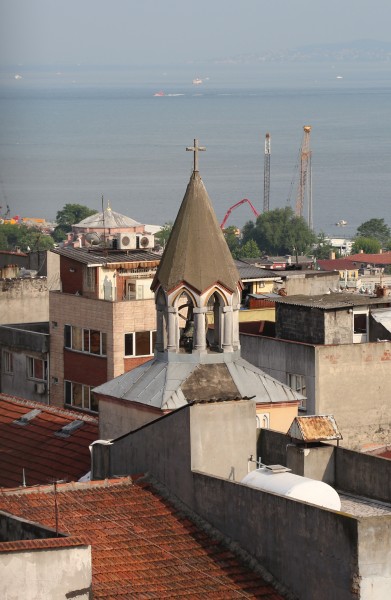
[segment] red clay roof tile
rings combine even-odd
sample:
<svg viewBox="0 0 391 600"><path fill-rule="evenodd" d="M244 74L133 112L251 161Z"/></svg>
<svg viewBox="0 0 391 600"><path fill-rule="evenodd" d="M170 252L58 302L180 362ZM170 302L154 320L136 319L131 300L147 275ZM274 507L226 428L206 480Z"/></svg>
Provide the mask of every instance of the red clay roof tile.
<svg viewBox="0 0 391 600"><path fill-rule="evenodd" d="M58 484L57 489L57 501L60 533L70 533L69 542L81 538L92 546L93 592L95 599L122 598L180 598L225 600L232 598L261 598L265 600L283 600L282 596L259 576L241 563L232 552L197 528L188 518L170 505L147 485L134 483L128 477L121 480L75 484ZM0 509L50 527L55 527L54 486L5 490L0 493Z"/></svg>
<svg viewBox="0 0 391 600"><path fill-rule="evenodd" d="M90 458L89 445L98 438L98 419L94 417L9 396L5 394L0 394L0 425L2 432L0 439L0 458L2 467L0 473L0 487L15 487L23 485L23 468L27 485L45 484L57 480L63 480L68 481L77 480L90 470ZM81 420L84 424L67 438L62 438L55 435L62 427L76 420ZM15 425L15 421L35 409L39 409L40 413L25 425Z"/></svg>

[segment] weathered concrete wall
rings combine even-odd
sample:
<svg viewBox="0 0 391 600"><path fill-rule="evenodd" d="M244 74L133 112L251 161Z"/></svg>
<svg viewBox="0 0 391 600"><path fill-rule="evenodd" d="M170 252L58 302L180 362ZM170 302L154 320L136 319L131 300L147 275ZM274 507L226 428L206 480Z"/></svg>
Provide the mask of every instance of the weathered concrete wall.
<svg viewBox="0 0 391 600"><path fill-rule="evenodd" d="M47 549L36 549L29 551L0 552L0 568L2 597L11 600L58 600L68 598L77 598L77 600L92 600L92 588L91 547L87 546L74 547Z"/></svg>
<svg viewBox="0 0 391 600"><path fill-rule="evenodd" d="M311 446L306 448L292 444L288 444L286 449L287 453L286 461L287 467L291 469L295 474L313 479L323 481L331 485L335 486L335 455L333 446L320 444L317 446Z"/></svg>
<svg viewBox="0 0 391 600"><path fill-rule="evenodd" d="M301 306L295 306L276 302L276 337L285 340L289 340L312 344L320 344L324 343L325 334L324 325L324 311L320 309Z"/></svg>
<svg viewBox="0 0 391 600"><path fill-rule="evenodd" d="M44 539L56 537L56 531L53 529L31 521L10 514L0 510L0 542L8 542L24 540ZM57 537L65 537L64 534L59 533Z"/></svg>
<svg viewBox="0 0 391 600"><path fill-rule="evenodd" d="M286 454L286 447L289 442L290 444L291 438L282 433L274 431L270 429L260 429L257 444L257 459L260 459L263 464L279 464L286 466L287 457Z"/></svg>
<svg viewBox="0 0 391 600"><path fill-rule="evenodd" d="M336 487L348 492L366 497L374 498L387 503L391 503L391 476L390 461L380 457L356 452L342 448L335 448L335 465Z"/></svg>
<svg viewBox="0 0 391 600"><path fill-rule="evenodd" d="M26 278L15 279L10 281L0 280L0 324L40 322L49 320L49 295L46 277L39 277L34 279Z"/></svg>
<svg viewBox="0 0 391 600"><path fill-rule="evenodd" d="M391 502L391 476L390 461L380 457L351 450L326 443L322 443L319 449L314 447L313 452L303 454L302 459L304 472L300 474L315 478L330 483L340 490L360 496L376 499L385 502ZM287 453L291 451L291 437L271 430L263 429L259 434L257 456L266 464L281 464L288 467ZM308 470L304 463L308 460ZM315 455L320 450L320 456ZM295 468L294 464L289 468ZM324 469L324 473L322 477L322 469ZM333 473L334 481L331 479Z"/></svg>
<svg viewBox="0 0 391 600"><path fill-rule="evenodd" d="M357 555L358 539L357 520L347 515L323 509L239 484L194 472L194 497L192 501L192 508L215 527L237 542L253 556L281 582L292 590L300 600L329 600L333 598L340 600L356 600L359 596L355 590L359 577ZM386 556L377 567L379 572L387 573Z"/></svg>
<svg viewBox="0 0 391 600"><path fill-rule="evenodd" d="M356 344L322 345L312 345L245 334L240 334L242 357L282 382L287 383L287 372L305 375L307 390L307 414L333 414L343 437L342 446L356 450L369 448L373 445L386 444L391 434L391 403L389 398L391 375L391 342L383 342Z"/></svg>
<svg viewBox="0 0 391 600"><path fill-rule="evenodd" d="M191 469L196 470L226 478L232 480L239 481L247 474L248 466L247 460L251 456L255 457L256 450L255 405L253 401L242 400L233 402L200 404L191 407Z"/></svg>
<svg viewBox="0 0 391 600"><path fill-rule="evenodd" d="M349 344L353 343L353 314L348 311L352 309L342 309L334 311L324 311L324 323L325 331L324 344Z"/></svg>
<svg viewBox="0 0 391 600"><path fill-rule="evenodd" d="M310 295L316 295L328 293L330 289L339 289L339 273L330 272L326 273L321 272L314 274L310 274L303 272L294 272L291 274L287 275L284 284L288 296L299 294Z"/></svg>
<svg viewBox="0 0 391 600"><path fill-rule="evenodd" d="M360 600L384 600L390 597L391 567L389 539L391 538L391 520L387 517L370 518L362 519L358 522L359 550L359 571L362 578L360 585Z"/></svg>
<svg viewBox="0 0 391 600"><path fill-rule="evenodd" d="M240 334L241 354L243 358L283 383L288 383L288 373L305 375L307 394L307 414L314 414L315 408L315 347L312 345L265 337L246 334ZM277 427L270 426L274 429Z"/></svg>
<svg viewBox="0 0 391 600"><path fill-rule="evenodd" d="M333 414L343 436L342 445L351 449L364 449L374 444L386 444L391 435L391 410L390 393L391 371L391 342L323 346L316 346L316 364L317 384L315 414Z"/></svg>
<svg viewBox="0 0 391 600"><path fill-rule="evenodd" d="M140 404L136 405L129 402L119 402L113 399L98 395L99 401L99 437L102 439L111 439L119 437L137 429L150 422L162 416L161 411L155 411L146 406Z"/></svg>
<svg viewBox="0 0 391 600"><path fill-rule="evenodd" d="M13 373L7 373L1 372L0 387L1 392L7 394L20 397L25 399L48 404L48 385L47 381L40 381L28 378L27 373L27 356L45 360L48 360L48 354L43 354L32 352L25 353L25 352L12 351L13 357ZM0 354L0 366L2 366L3 358L3 353Z"/></svg>
<svg viewBox="0 0 391 600"><path fill-rule="evenodd" d="M116 440L110 448L110 475L119 475L150 472L183 500L186 504L190 504L193 493L193 482L191 474L190 433L190 407L186 406L158 420ZM93 454L93 477L97 470L101 476L101 465L97 464L95 451Z"/></svg>

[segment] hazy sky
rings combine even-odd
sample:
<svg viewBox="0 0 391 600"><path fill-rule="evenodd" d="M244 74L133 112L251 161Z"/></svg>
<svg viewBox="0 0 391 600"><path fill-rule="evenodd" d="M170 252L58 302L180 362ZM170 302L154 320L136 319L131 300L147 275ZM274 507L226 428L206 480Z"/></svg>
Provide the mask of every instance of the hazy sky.
<svg viewBox="0 0 391 600"><path fill-rule="evenodd" d="M0 64L93 64L97 65L118 64L166 64L226 57L246 53L260 53L314 43L329 43L368 39L391 42L391 0L384 0L0 0Z"/></svg>

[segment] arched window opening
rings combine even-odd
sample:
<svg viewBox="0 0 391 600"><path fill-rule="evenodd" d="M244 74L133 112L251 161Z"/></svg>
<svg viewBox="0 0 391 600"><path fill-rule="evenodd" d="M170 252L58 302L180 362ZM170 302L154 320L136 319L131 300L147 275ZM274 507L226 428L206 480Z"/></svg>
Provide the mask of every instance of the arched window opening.
<svg viewBox="0 0 391 600"><path fill-rule="evenodd" d="M178 309L179 331L179 348L187 352L192 352L194 341L194 302L191 296L184 290L180 295L176 302Z"/></svg>
<svg viewBox="0 0 391 600"><path fill-rule="evenodd" d="M209 297L207 305L209 313L212 313L213 317L213 329L208 327L207 338L208 347L213 351L221 352L222 348L223 326L224 326L223 317L223 308L225 304L223 297L217 292L215 292Z"/></svg>

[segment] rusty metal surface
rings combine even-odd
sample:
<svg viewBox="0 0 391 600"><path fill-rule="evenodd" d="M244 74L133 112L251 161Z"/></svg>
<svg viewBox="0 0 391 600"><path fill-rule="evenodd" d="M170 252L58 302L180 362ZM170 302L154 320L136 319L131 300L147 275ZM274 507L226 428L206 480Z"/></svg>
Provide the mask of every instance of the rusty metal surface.
<svg viewBox="0 0 391 600"><path fill-rule="evenodd" d="M313 416L303 416L295 418L287 434L298 441L310 442L342 439L342 436L335 421L334 416L330 415L315 415Z"/></svg>

